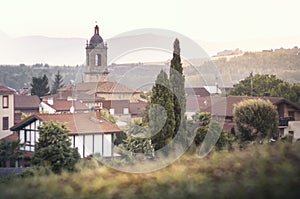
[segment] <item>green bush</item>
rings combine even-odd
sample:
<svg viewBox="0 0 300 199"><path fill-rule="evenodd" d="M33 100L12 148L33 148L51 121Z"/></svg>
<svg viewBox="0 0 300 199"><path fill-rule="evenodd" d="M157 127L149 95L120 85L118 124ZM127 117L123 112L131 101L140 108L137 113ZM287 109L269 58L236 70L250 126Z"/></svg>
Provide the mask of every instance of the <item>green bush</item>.
<svg viewBox="0 0 300 199"><path fill-rule="evenodd" d="M18 178L5 184L0 184L1 198L12 198L16 199L37 198L134 198L216 198L225 198L237 199L246 198L270 198L274 199L291 198L299 198L300 194L300 183L299 179L300 173L300 143L293 144L278 142L271 145L252 145L241 151L237 150L230 153L226 151L215 152L208 156L202 159L194 155L185 155L166 168L154 172L138 174L127 173L111 169L104 166L98 168L88 169L84 169L79 172L69 173L64 172L60 175L51 174L47 176L35 176L22 179Z"/></svg>

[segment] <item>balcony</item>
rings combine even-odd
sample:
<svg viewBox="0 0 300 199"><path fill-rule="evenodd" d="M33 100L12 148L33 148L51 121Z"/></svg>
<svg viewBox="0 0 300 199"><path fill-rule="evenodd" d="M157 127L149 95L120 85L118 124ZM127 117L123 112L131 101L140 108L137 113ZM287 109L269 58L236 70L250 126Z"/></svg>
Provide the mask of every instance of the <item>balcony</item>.
<svg viewBox="0 0 300 199"><path fill-rule="evenodd" d="M288 126L289 121L294 121L294 117L290 116L288 117L283 117L285 118L281 117L279 119L279 126L284 126L282 127Z"/></svg>

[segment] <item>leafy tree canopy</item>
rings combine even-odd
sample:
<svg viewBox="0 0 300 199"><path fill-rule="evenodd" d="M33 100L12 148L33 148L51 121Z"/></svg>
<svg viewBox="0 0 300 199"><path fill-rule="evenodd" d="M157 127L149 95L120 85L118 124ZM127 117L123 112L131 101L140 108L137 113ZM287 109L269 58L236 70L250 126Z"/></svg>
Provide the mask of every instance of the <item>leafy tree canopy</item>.
<svg viewBox="0 0 300 199"><path fill-rule="evenodd" d="M272 137L276 136L277 129L278 123L278 115L276 107L269 101L261 99L248 99L250 100L245 100L239 103L234 106L234 116L238 129L241 134L241 141L248 141L246 140L253 141L257 138L263 138L267 136L271 138Z"/></svg>
<svg viewBox="0 0 300 199"><path fill-rule="evenodd" d="M199 121L199 126L196 130L196 135L194 139L194 142L196 146L204 145L204 147L208 146L208 143L213 142L216 138L216 136L218 136L217 141L215 145L215 149L217 150L221 150L222 149L226 146L230 144L231 144L231 138L233 135L230 137L229 133L226 132L221 129L221 125L217 122L215 121L211 121L211 117L210 113L205 112L201 112L194 115L193 116L193 120L195 121ZM205 137L208 135L206 134L210 134L210 136L205 140ZM206 143L204 143L204 139L205 141ZM221 132L221 134L218 133Z"/></svg>
<svg viewBox="0 0 300 199"><path fill-rule="evenodd" d="M230 94L233 95L259 96L263 96L267 94L273 97L283 97L291 101L300 105L300 83L291 84L278 78L274 75L262 74L264 75L258 74L254 75L254 76L251 74L243 80L233 86L234 87Z"/></svg>
<svg viewBox="0 0 300 199"><path fill-rule="evenodd" d="M38 127L39 133L39 139L35 146L35 151L34 155L32 159L32 164L39 166L49 166L54 173L60 173L64 169L70 171L74 170L75 163L79 160L80 156L78 152L77 148L72 148L71 143L68 136L68 131L64 125L59 123L53 122L44 123Z"/></svg>
<svg viewBox="0 0 300 199"><path fill-rule="evenodd" d="M9 166L11 165L5 165L9 162L15 162L17 159L19 154L17 150L17 148L19 144L19 140L1 140L0 143L0 167L4 167Z"/></svg>

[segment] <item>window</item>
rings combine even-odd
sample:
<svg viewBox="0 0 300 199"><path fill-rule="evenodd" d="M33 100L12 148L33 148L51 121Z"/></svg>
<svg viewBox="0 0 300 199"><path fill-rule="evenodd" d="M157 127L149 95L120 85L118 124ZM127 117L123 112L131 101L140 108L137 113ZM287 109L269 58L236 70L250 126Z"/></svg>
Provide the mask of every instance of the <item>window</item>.
<svg viewBox="0 0 300 199"><path fill-rule="evenodd" d="M129 109L127 108L123 108L123 114L129 114Z"/></svg>
<svg viewBox="0 0 300 199"><path fill-rule="evenodd" d="M295 112L293 111L288 111L289 120L292 121L294 120L295 116Z"/></svg>
<svg viewBox="0 0 300 199"><path fill-rule="evenodd" d="M7 117L3 117L3 123L2 121L3 125L3 129L2 127L3 130L8 130L9 124L9 118Z"/></svg>
<svg viewBox="0 0 300 199"><path fill-rule="evenodd" d="M9 96L5 95L6 96L3 96L2 102L3 108L8 108L9 106Z"/></svg>
<svg viewBox="0 0 300 199"><path fill-rule="evenodd" d="M96 54L95 61L95 65L97 66L101 66L101 55L100 54Z"/></svg>

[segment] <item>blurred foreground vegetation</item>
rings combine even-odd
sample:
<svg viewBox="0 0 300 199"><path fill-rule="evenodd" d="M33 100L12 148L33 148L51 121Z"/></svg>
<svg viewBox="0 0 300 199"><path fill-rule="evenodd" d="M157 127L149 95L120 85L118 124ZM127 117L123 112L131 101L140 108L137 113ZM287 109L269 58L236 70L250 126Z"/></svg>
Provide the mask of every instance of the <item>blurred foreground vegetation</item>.
<svg viewBox="0 0 300 199"><path fill-rule="evenodd" d="M300 152L300 143L279 143L260 145L252 145L241 151L236 149L232 152L223 151L217 152L213 152L208 156L202 159L194 154L186 154L169 166L165 168L154 172L142 174L135 174L118 171L99 164L93 159L87 159L80 162L77 166L77 172L71 173L65 172L60 175L50 174L46 175L44 171L36 171L34 176L21 176L12 178L1 178L0 183L0 198L114 198L257 198L300 198ZM158 160L148 160L151 161L160 161Z"/></svg>

